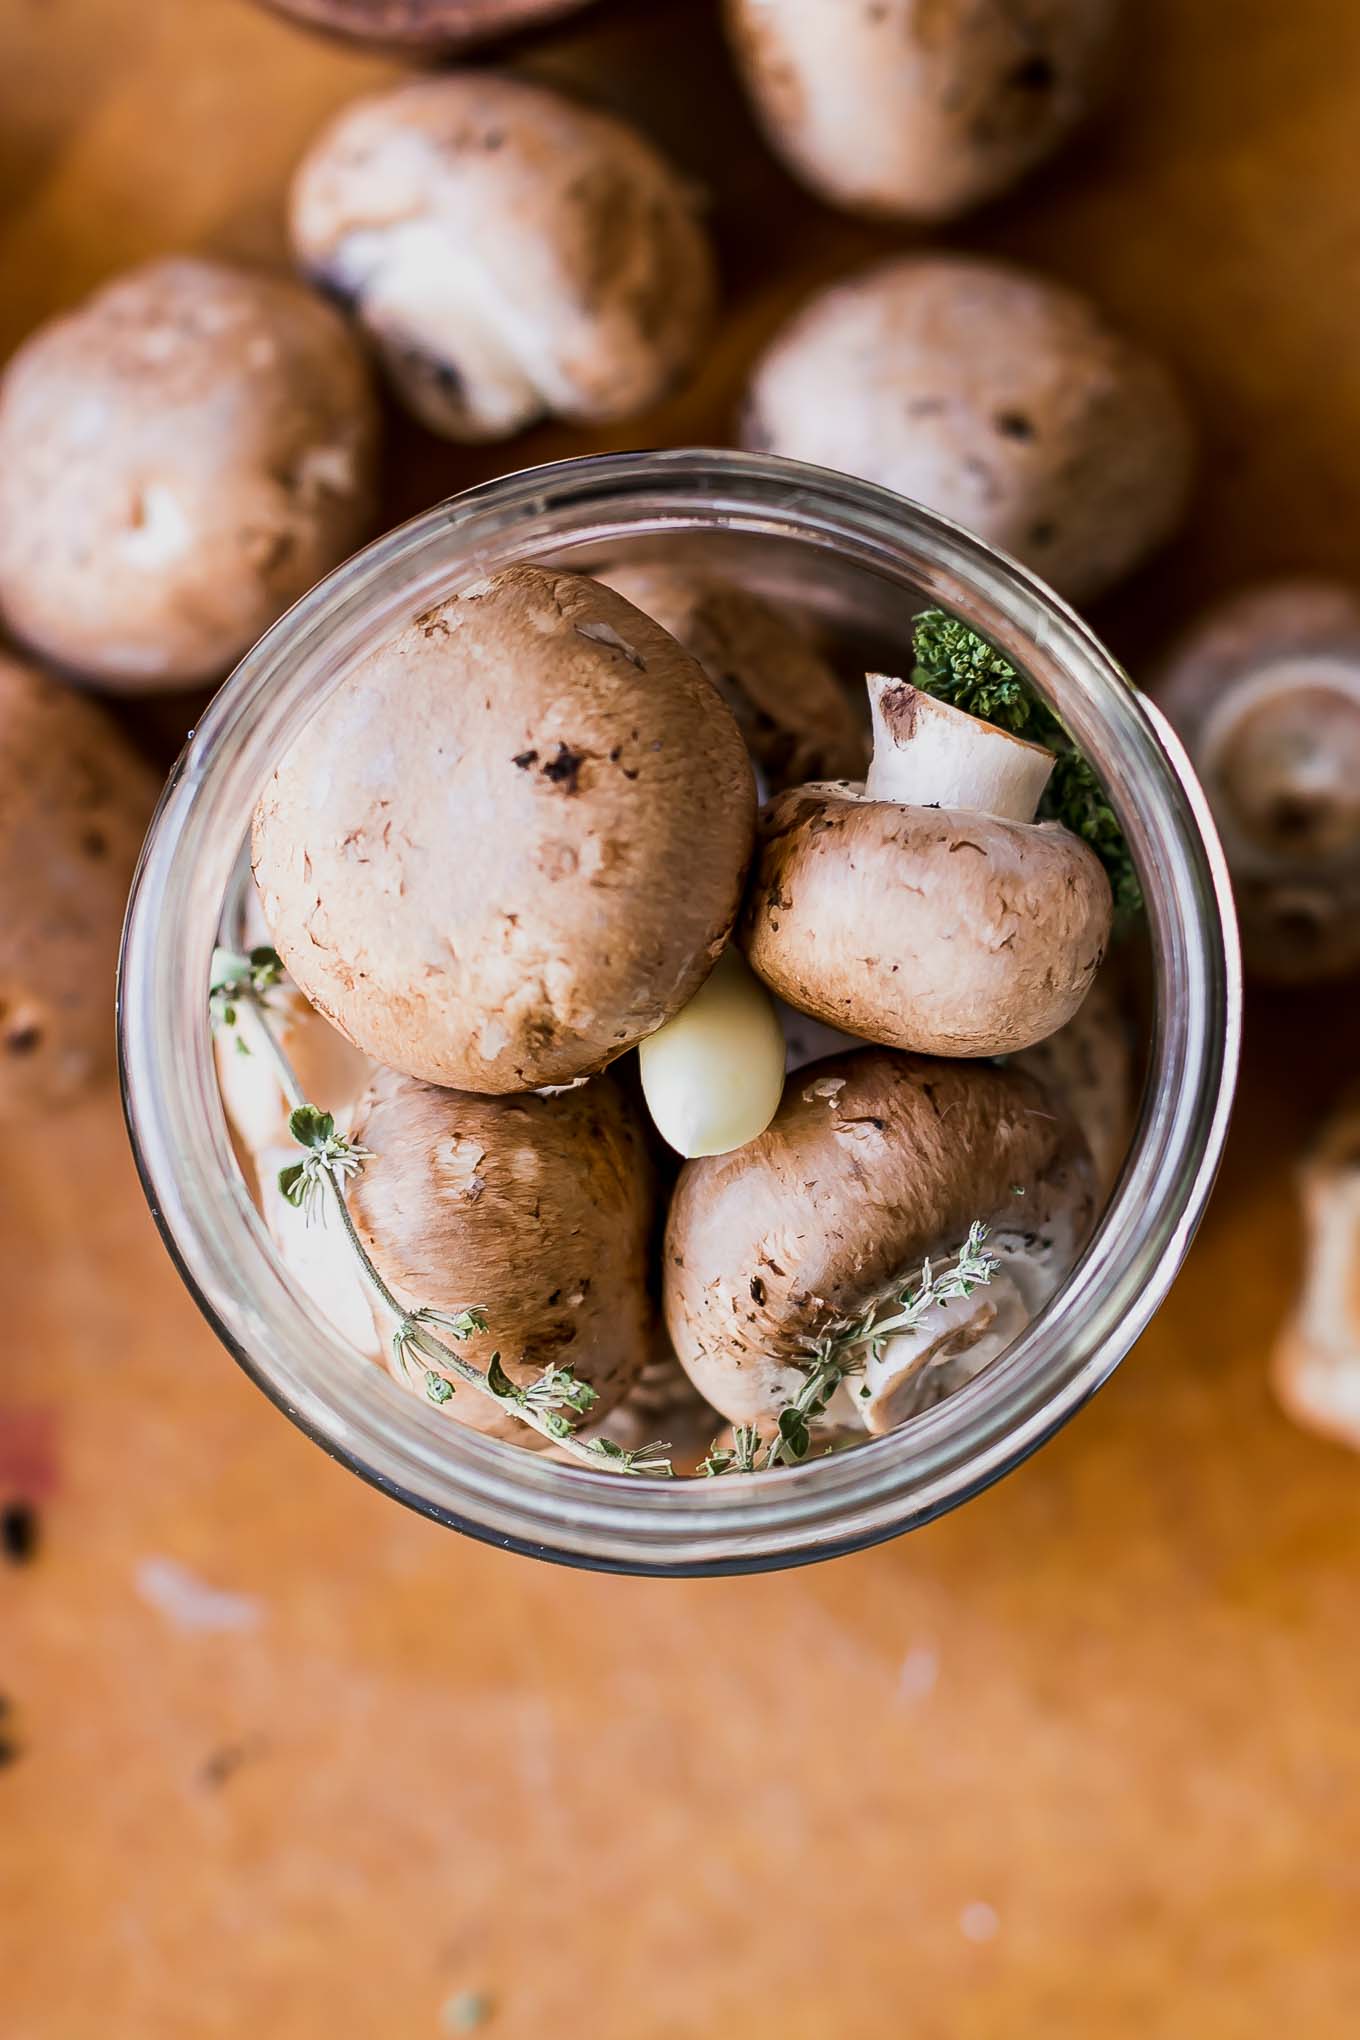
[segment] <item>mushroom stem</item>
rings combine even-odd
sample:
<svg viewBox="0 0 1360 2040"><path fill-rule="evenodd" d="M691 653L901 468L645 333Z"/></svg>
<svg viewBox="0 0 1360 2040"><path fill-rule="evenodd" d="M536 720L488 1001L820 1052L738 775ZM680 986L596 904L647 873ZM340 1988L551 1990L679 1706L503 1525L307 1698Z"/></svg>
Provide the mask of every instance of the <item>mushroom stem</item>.
<svg viewBox="0 0 1360 2040"><path fill-rule="evenodd" d="M873 754L865 785L870 800L976 811L1019 822L1032 821L1054 764L1053 753L934 698L905 681L881 674L866 675L873 722Z"/></svg>

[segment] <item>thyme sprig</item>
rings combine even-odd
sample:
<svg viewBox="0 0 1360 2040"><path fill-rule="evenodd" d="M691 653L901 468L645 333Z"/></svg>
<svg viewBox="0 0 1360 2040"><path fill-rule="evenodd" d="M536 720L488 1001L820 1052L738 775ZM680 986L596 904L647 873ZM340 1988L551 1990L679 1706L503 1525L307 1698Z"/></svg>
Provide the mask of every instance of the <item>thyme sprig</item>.
<svg viewBox="0 0 1360 2040"><path fill-rule="evenodd" d="M290 1107L289 1133L306 1152L278 1172L281 1195L310 1220L324 1216L327 1199L337 1215L364 1276L395 1323L393 1350L408 1380L422 1367L424 1393L436 1406L449 1402L463 1385L509 1409L516 1419L585 1463L621 1474L670 1476L673 1470L664 1443L627 1452L603 1439L577 1439L573 1419L589 1412L599 1393L567 1369L551 1366L529 1384L514 1384L494 1352L485 1373L450 1344L489 1330L487 1315L475 1306L451 1313L428 1306L408 1309L389 1287L369 1255L348 1206L347 1186L373 1157L370 1151L336 1128L334 1116L306 1099L273 1024L269 994L284 981L284 966L276 951L260 948L244 958L225 950L215 950L209 992L210 1012L219 1025L237 1028L247 1012L272 1060L282 1092Z"/></svg>
<svg viewBox="0 0 1360 2040"><path fill-rule="evenodd" d="M659 1440L641 1447L626 1449L609 1438L598 1437L583 1448L588 1456L618 1472L633 1474L655 1473L664 1477L673 1477L673 1468L669 1455L671 1449L668 1442Z"/></svg>
<svg viewBox="0 0 1360 2040"><path fill-rule="evenodd" d="M304 1159L280 1169L277 1184L287 1203L301 1210L309 1224L322 1216L326 1185L330 1183L342 1189L348 1178L359 1175L371 1152L335 1130L334 1116L306 1102L292 1110L288 1124L290 1135L308 1151Z"/></svg>
<svg viewBox="0 0 1360 2040"><path fill-rule="evenodd" d="M1041 818L1058 821L1088 843L1107 871L1118 913L1123 919L1142 909L1142 892L1125 836L1099 778L1057 717L999 651L960 620L934 608L914 618L914 685L932 696L1053 752L1057 760L1039 807Z"/></svg>
<svg viewBox="0 0 1360 2040"><path fill-rule="evenodd" d="M810 1455L815 1441L814 1424L825 1414L841 1384L864 1369L870 1359L879 1359L888 1340L917 1330L929 1314L989 1284L1000 1263L984 1249L989 1229L975 1220L960 1251L940 1265L925 1259L918 1278L869 1303L856 1317L835 1321L810 1347L805 1379L794 1399L779 1411L772 1435L765 1442L753 1426L734 1430L732 1447L713 1447L700 1470L709 1475L759 1471L783 1464L796 1466Z"/></svg>

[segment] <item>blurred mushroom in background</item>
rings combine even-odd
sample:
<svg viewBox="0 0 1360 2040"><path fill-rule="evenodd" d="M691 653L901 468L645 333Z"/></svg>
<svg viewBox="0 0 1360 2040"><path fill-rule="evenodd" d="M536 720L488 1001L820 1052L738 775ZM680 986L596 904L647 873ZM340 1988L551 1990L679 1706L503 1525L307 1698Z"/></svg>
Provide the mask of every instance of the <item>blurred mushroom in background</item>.
<svg viewBox="0 0 1360 2040"><path fill-rule="evenodd" d="M794 174L830 203L863 212L931 221L946 219L999 194L1054 150L1097 103L1106 74L1120 0L950 0L726 0L726 19L735 56L770 145Z"/></svg>
<svg viewBox="0 0 1360 2040"><path fill-rule="evenodd" d="M1360 1450L1360 1095L1352 1093L1332 1115L1301 1174L1300 1195L1306 1237L1304 1277L1298 1301L1276 1344L1271 1369L1274 1391L1286 1414L1299 1425Z"/></svg>
<svg viewBox="0 0 1360 2040"><path fill-rule="evenodd" d="M1131 571L1173 532L1185 508L1192 467L1192 430L1174 383L1160 363L1114 330L1084 295L1015 267L970 257L931 254L895 258L816 294L775 337L752 374L741 433L743 445L864 477L951 518L1024 563L1072 601L1089 601Z"/></svg>
<svg viewBox="0 0 1360 2040"><path fill-rule="evenodd" d="M588 424L629 416L658 400L694 361L711 328L715 291L713 262L694 194L645 138L623 122L536 85L483 71L429 78L353 104L325 128L296 173L291 202L291 235L300 264L315 281L344 300L373 340L399 399L427 428L458 441L505 438L546 415Z"/></svg>
<svg viewBox="0 0 1360 2040"><path fill-rule="evenodd" d="M362 353L336 310L296 281L196 258L152 261L115 279L77 308L37 329L11 359L0 382L0 609L14 633L59 665L117 692L152 691L217 678L291 605L367 536L374 509L376 415Z"/></svg>
<svg viewBox="0 0 1360 2040"><path fill-rule="evenodd" d="M433 52L457 49L535 25L546 24L584 8L591 0L264 0L272 10L311 26L360 41L397 48Z"/></svg>
<svg viewBox="0 0 1360 2040"><path fill-rule="evenodd" d="M1272 582L1241 591L1204 614L1181 639L1152 683L1152 691L1178 730L1206 789L1232 873L1248 969L1263 977L1292 983L1339 977L1360 969L1360 593L1324 580Z"/></svg>
<svg viewBox="0 0 1360 2040"><path fill-rule="evenodd" d="M157 780L101 707L16 659L0 654L0 884L4 889L4 912L0 916L0 1124L37 1115L68 1104L113 1076L115 972L127 893L156 798Z"/></svg>

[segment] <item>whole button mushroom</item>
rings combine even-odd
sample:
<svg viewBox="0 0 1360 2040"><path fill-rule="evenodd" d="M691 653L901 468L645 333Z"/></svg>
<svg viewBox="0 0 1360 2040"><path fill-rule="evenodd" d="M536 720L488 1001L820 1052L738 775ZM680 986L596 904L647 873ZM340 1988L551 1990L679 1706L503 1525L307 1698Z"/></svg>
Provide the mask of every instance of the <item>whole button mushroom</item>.
<svg viewBox="0 0 1360 2040"><path fill-rule="evenodd" d="M10 362L0 385L0 608L15 632L58 662L118 691L137 692L216 678L290 605L361 542L372 516L376 426L368 375L360 351L336 311L296 282L202 260L174 259L147 264L110 283L74 312L39 329Z"/></svg>
<svg viewBox="0 0 1360 2040"><path fill-rule="evenodd" d="M1090 110L1100 94L1119 0L983 0L725 0L734 50L768 139L789 168L829 202L869 213L929 220L944 220L1002 192L1052 151Z"/></svg>
<svg viewBox="0 0 1360 2040"><path fill-rule="evenodd" d="M155 800L158 782L102 709L14 659L0 654L0 867L9 896L0 928L0 1123L64 1107L112 1075L115 1061L114 997L117 956L127 894Z"/></svg>
<svg viewBox="0 0 1360 2040"><path fill-rule="evenodd" d="M309 999L374 1059L429 1081L472 1091L507 1092L569 1082L603 1067L676 1014L698 989L722 950L736 913L754 831L754 779L736 723L696 664L656 624L608 590L581 577L522 565L461 591L362 660L323 703L264 791L254 818L254 862L268 923L287 965Z"/></svg>
<svg viewBox="0 0 1360 2040"><path fill-rule="evenodd" d="M589 0L264 0L271 8L308 24L358 40L389 46L439 50L460 48L525 27L547 23L585 6Z"/></svg>
<svg viewBox="0 0 1360 2040"><path fill-rule="evenodd" d="M1090 848L1060 824L1032 819L1054 763L1053 754L926 694L906 682L875 674L869 681L876 736L867 782L815 784L787 791L762 811L759 843L740 934L753 969L786 1003L824 1023L887 1046L953 1056L993 1056L1026 1048L1056 1031L1078 1011L1103 957L1113 915L1109 881Z"/></svg>
<svg viewBox="0 0 1360 2040"><path fill-rule="evenodd" d="M910 256L885 263L819 294L776 336L752 377L742 431L744 445L864 477L949 517L1031 567L1071 600L1088 601L1133 569L1172 532L1186 504L1191 468L1191 434L1180 398L1163 366L1111 329L1096 308L1078 293L1005 265L963 257Z"/></svg>
<svg viewBox="0 0 1360 2040"><path fill-rule="evenodd" d="M596 576L660 624L697 659L734 713L751 753L762 797L807 780L861 775L869 749L863 717L806 625L764 597L707 573L650 562L606 564Z"/></svg>
<svg viewBox="0 0 1360 2040"><path fill-rule="evenodd" d="M351 1215L382 1278L411 1310L481 1308L490 1328L459 1347L469 1360L486 1367L494 1351L511 1381L522 1388L551 1366L565 1367L598 1392L591 1419L604 1416L618 1402L651 1354L654 1331L647 1281L647 1251L653 1217L650 1170L639 1130L615 1081L607 1077L556 1095L496 1098L452 1092L385 1071L378 1073L360 1106L353 1131L370 1155L349 1193ZM456 1386L448 1413L484 1433L520 1443L529 1439L523 1425L484 1396ZM412 1380L393 1354L392 1370L404 1384L423 1394L423 1363Z"/></svg>
<svg viewBox="0 0 1360 2040"><path fill-rule="evenodd" d="M1285 581L1243 590L1201 617L1171 655L1152 689L1181 735L1205 787L1231 868L1247 965L1260 976L1293 983L1338 977L1360 970L1360 595L1327 582Z"/></svg>
<svg viewBox="0 0 1360 2040"><path fill-rule="evenodd" d="M547 415L588 423L627 417L658 399L694 359L710 327L714 294L713 263L691 193L649 143L624 123L524 81L477 71L421 81L350 106L324 131L296 173L290 225L298 259L314 279L349 302L376 345L400 399L431 430L460 441L497 440Z"/></svg>
<svg viewBox="0 0 1360 2040"><path fill-rule="evenodd" d="M797 1396L821 1342L879 1319L882 1308L923 1270L959 1252L975 1222L988 1227L987 1249L999 1262L990 1283L932 1313L915 1329L857 1349L859 1367L826 1414L832 1424L852 1419L874 1433L888 1431L914 1411L928 1375L969 1355L976 1370L1000 1353L1052 1295L1075 1261L1095 1213L1090 1165L1081 1136L1030 1079L1011 1069L935 1062L870 1048L812 1064L792 1080L768 1131L733 1155L686 1162L672 1200L664 1248L664 1301L667 1325L677 1356L701 1394L735 1424L766 1424Z"/></svg>

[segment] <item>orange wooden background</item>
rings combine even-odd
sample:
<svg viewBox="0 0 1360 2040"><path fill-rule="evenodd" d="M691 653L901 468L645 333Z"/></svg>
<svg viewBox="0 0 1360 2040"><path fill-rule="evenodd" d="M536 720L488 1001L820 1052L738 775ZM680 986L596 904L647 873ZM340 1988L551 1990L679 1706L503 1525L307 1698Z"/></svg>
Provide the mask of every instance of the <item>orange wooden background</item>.
<svg viewBox="0 0 1360 2040"><path fill-rule="evenodd" d="M470 1991L495 2038L1119 2040L1353 2036L1360 2020L1360 1468L1286 1426L1266 1395L1264 1359L1297 1273L1290 1165L1358 1047L1354 993L1253 998L1242 1103L1220 1192L1176 1296L1104 1395L1056 1443L985 1499L908 1540L833 1566L761 1580L663 1585L561 1573L457 1540L367 1491L293 1432L229 1364L181 1291L142 1207L111 1098L5 1144L0 1162L0 1495L36 1492L43 1538L36 1562L0 1573L0 2037L32 2040L439 2036ZM1339 0L1142 0L1119 102L1096 136L956 238L1078 279L1182 367L1204 425L1207 454L1192 533L1096 617L1136 670L1199 599L1260 570L1355 570L1360 519L1360 7ZM0 0L0 350L122 263L178 246L277 258L282 179L321 117L392 68L312 39L236 0ZM633 111L711 187L731 304L721 344L697 381L652 417L597 437L546 429L497 454L394 435L388 509L394 518L488 472L595 445L722 439L750 353L807 287L908 235L857 226L801 198L757 148L724 67L708 0L612 0L518 59ZM193 710L175 701L140 719L167 754Z"/></svg>

